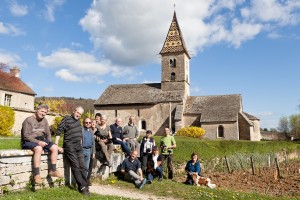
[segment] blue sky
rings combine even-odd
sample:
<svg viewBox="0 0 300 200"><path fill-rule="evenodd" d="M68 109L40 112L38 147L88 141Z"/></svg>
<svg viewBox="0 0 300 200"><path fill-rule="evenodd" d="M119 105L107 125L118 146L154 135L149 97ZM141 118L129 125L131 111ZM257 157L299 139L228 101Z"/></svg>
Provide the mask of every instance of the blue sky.
<svg viewBox="0 0 300 200"><path fill-rule="evenodd" d="M193 0L145 0L141 1L127 0L89 0L79 1L63 0L43 0L38 1L28 0L1 0L0 5L0 62L13 66L19 66L21 70L21 78L26 83L40 96L58 96L90 98L97 99L110 84L122 84L156 82L160 82L161 78L160 58L159 54L171 22L174 10L174 5L183 36L192 59L190 64L191 80L191 95L196 96L232 94L241 94L243 99L243 110L261 119L261 128L276 128L280 117L300 113L297 107L300 103L299 81L300 69L300 0L209 0L205 1Z"/></svg>

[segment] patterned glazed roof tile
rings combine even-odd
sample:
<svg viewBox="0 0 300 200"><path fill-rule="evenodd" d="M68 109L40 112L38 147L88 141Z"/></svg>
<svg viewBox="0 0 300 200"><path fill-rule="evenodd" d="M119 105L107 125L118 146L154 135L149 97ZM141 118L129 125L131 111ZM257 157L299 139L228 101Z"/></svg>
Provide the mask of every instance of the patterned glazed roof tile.
<svg viewBox="0 0 300 200"><path fill-rule="evenodd" d="M167 36L162 49L160 52L160 54L173 53L182 53L182 52L186 53L189 58L190 58L180 29L177 19L176 14L176 12L174 12L173 19L170 26Z"/></svg>

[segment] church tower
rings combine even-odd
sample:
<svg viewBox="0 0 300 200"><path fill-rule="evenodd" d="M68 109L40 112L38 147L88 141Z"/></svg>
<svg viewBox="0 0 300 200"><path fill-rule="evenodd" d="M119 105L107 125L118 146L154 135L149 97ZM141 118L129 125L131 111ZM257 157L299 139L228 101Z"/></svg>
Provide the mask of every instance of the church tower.
<svg viewBox="0 0 300 200"><path fill-rule="evenodd" d="M161 58L162 72L162 76L161 85L162 91L167 91L182 90L186 96L184 97L189 96L190 77L189 76L189 67L190 57L187 50L176 16L175 10L172 21L165 41L162 49L160 52Z"/></svg>

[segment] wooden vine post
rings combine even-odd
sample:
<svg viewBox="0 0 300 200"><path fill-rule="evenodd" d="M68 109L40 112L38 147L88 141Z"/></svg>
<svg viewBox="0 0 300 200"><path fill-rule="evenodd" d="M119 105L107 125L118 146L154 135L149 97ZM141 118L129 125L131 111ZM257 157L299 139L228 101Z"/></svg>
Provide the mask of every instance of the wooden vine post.
<svg viewBox="0 0 300 200"><path fill-rule="evenodd" d="M225 157L226 165L229 173L231 174L232 172L232 170L231 170L229 162L226 156Z"/></svg>
<svg viewBox="0 0 300 200"><path fill-rule="evenodd" d="M250 159L251 162L252 174L255 175L255 168L253 158L253 156L251 156Z"/></svg>
<svg viewBox="0 0 300 200"><path fill-rule="evenodd" d="M275 157L275 161L277 173L278 178L281 178L280 170L279 165L278 159L279 158Z"/></svg>

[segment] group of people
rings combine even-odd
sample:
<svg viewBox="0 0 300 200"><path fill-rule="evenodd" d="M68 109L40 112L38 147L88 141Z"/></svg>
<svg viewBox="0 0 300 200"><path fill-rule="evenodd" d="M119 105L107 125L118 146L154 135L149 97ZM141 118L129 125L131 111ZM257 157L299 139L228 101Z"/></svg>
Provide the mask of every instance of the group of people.
<svg viewBox="0 0 300 200"><path fill-rule="evenodd" d="M106 125L106 116L99 113L95 114L95 120L88 117L83 118L83 127L80 120L84 110L81 106L76 107L72 114L64 117L58 126L55 139L55 143L51 141L51 134L48 122L45 117L50 108L46 105L39 105L36 110L35 114L25 119L22 125L21 136L21 141L22 149L30 149L34 152L32 173L34 182L41 185L42 181L40 173L41 156L43 152L50 152L49 176L64 178L56 168L58 154L63 152L65 157L69 163L73 175L76 181L79 192L85 195L89 193L89 181L91 173L91 160L96 157L102 157L104 160L103 164L109 167L112 165L110 158L114 148L114 144L119 144L127 157L122 163L121 167L121 171L124 175L125 180L132 180L138 188L142 188L146 184L147 180L152 183L154 177L158 177L158 181L161 181L163 176L162 171L162 164L167 158L168 174L168 178L173 180L173 170L172 161L173 149L177 147L174 137L170 135L170 129L165 127L165 136L161 138L160 144L161 154L159 154L159 148L152 137L152 132L148 130L142 140L138 143L139 133L134 116L130 116L128 124L123 127L121 125L122 120L118 117L113 125ZM58 146L61 134L63 137L63 148ZM144 178L144 173L147 178Z"/></svg>

